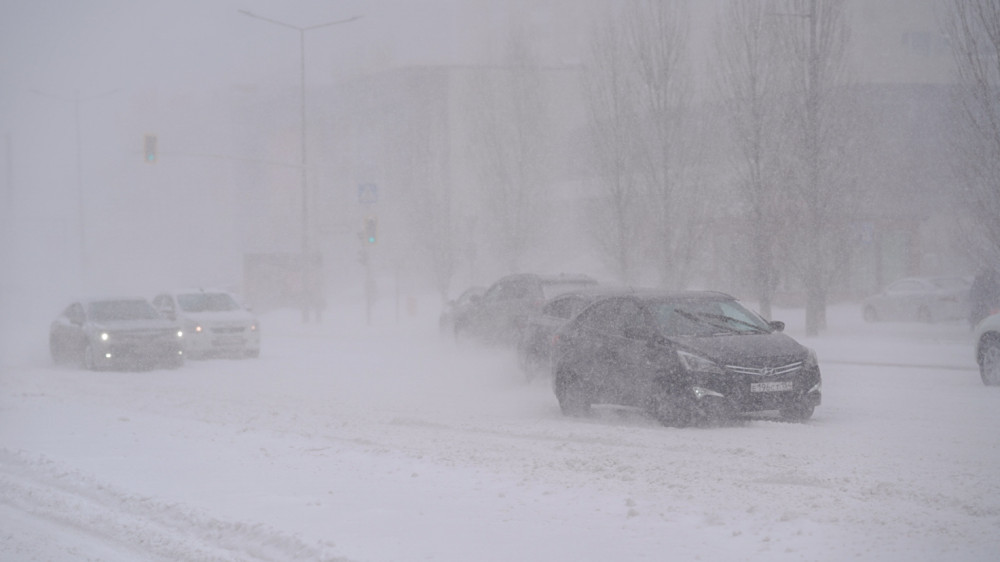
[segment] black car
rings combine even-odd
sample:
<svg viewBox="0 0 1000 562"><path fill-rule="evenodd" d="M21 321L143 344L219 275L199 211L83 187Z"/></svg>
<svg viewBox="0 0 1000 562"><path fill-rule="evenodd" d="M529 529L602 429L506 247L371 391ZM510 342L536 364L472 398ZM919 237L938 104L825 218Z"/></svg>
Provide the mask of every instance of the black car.
<svg viewBox="0 0 1000 562"><path fill-rule="evenodd" d="M544 305L539 313L529 318L517 345L518 364L528 380L551 372L551 361L555 332L593 302L602 296L607 294L610 289L598 285L597 287L573 291L559 295L551 299Z"/></svg>
<svg viewBox="0 0 1000 562"><path fill-rule="evenodd" d="M145 369L161 366L175 369L183 365L182 332L178 324L161 316L147 300L142 298L113 298L73 302L51 323L49 339L50 353L55 363L74 363L91 370L131 367Z"/></svg>
<svg viewBox="0 0 1000 562"><path fill-rule="evenodd" d="M722 421L744 413L778 411L783 419L801 421L810 418L821 401L821 375L814 352L783 333L784 323L769 322L741 305L734 297L718 292L681 292L643 291L600 298L559 330L554 352L553 387L564 415L586 414L592 404L612 404L642 408L666 425L684 426Z"/></svg>
<svg viewBox="0 0 1000 562"><path fill-rule="evenodd" d="M456 337L471 336L485 342L515 346L530 317L539 312L546 301L557 295L587 287L597 285L597 281L590 277L578 275L560 275L514 274L502 278L494 283L482 297L473 297L470 305L461 316L456 318L454 327Z"/></svg>
<svg viewBox="0 0 1000 562"><path fill-rule="evenodd" d="M480 298L486 291L486 287L474 286L462 292L456 299L450 300L445 304L439 317L439 328L442 334L453 335L456 318L461 317L470 306L475 298Z"/></svg>

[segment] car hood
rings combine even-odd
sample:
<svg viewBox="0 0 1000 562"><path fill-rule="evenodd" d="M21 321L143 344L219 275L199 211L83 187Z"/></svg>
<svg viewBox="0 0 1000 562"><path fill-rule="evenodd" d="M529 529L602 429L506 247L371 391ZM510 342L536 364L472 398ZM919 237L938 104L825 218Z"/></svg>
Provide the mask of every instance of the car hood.
<svg viewBox="0 0 1000 562"><path fill-rule="evenodd" d="M804 359L808 349L786 334L775 332L767 334L724 335L705 337L677 337L671 338L681 349L698 354L722 364L737 364L762 358L786 357L800 359Z"/></svg>
<svg viewBox="0 0 1000 562"><path fill-rule="evenodd" d="M224 324L246 323L255 322L255 317L249 311L243 310L232 310L228 311L183 312L179 318L201 323Z"/></svg>
<svg viewBox="0 0 1000 562"><path fill-rule="evenodd" d="M95 330L114 331L141 331L170 330L179 329L178 323L165 319L148 319L146 320L132 320L96 322L91 325Z"/></svg>

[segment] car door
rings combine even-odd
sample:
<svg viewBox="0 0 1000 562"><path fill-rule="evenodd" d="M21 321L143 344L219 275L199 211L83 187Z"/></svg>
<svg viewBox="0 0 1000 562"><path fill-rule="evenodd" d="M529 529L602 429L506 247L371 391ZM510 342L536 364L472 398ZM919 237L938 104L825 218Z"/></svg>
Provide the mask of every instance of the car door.
<svg viewBox="0 0 1000 562"><path fill-rule="evenodd" d="M54 324L53 336L59 346L68 357L81 358L87 345L87 338L85 329L86 315L82 303L74 303L67 307Z"/></svg>
<svg viewBox="0 0 1000 562"><path fill-rule="evenodd" d="M560 332L559 348L564 356L558 358L560 366L569 369L586 384L591 394L592 402L605 403L614 398L614 389L608 378L608 334L616 305L613 299L596 303L582 312Z"/></svg>
<svg viewBox="0 0 1000 562"><path fill-rule="evenodd" d="M481 331L481 335L491 340L511 343L515 342L519 331L518 321L524 313L523 308L523 303L530 295L530 287L524 278L511 278L499 281L483 298L482 305L477 311L476 322Z"/></svg>
<svg viewBox="0 0 1000 562"><path fill-rule="evenodd" d="M652 329L651 321L639 302L632 298L616 299L614 311L609 314L610 320L607 327L606 345L602 355L615 403L628 406L641 406L649 394L652 378L649 359Z"/></svg>

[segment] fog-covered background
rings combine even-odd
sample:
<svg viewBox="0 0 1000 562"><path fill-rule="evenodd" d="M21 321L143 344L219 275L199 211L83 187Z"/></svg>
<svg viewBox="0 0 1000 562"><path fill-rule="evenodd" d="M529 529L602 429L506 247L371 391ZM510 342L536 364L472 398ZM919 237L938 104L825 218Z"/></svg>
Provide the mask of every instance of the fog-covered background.
<svg viewBox="0 0 1000 562"><path fill-rule="evenodd" d="M444 298L512 271L587 273L607 281L728 290L769 312L772 305L805 307L809 333L824 329L826 304L863 297L904 275L975 272L991 246L965 205L986 153L965 149L964 118L970 114L956 85L971 83L954 65L962 37L950 32L948 4L925 0L726 2L511 1L469 0L293 2L239 1L126 2L90 1L5 2L0 8L0 206L3 227L0 279L4 342L43 342L44 325L73 295L118 293L145 294L172 286L211 285L247 292L246 255L318 255L322 293L331 300L364 297L366 275L377 305L390 306L394 295L438 293ZM305 53L305 191L302 182L301 61ZM377 222L377 242L367 245L357 236L367 218ZM145 137L156 136L156 162L144 161ZM359 201L363 186L376 186L377 202ZM305 31L303 52L297 29L350 20Z"/></svg>

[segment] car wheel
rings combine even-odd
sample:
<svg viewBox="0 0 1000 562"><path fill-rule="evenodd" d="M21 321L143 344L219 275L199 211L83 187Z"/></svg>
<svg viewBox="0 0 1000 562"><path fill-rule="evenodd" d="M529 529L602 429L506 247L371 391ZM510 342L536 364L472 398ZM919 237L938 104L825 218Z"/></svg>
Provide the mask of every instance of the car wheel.
<svg viewBox="0 0 1000 562"><path fill-rule="evenodd" d="M584 383L579 376L567 369L561 369L557 374L555 382L555 391L562 413L569 416L582 416L589 413L591 404L589 395Z"/></svg>
<svg viewBox="0 0 1000 562"><path fill-rule="evenodd" d="M917 317L920 322L928 323L932 323L932 317L929 310L926 306L921 306L918 310Z"/></svg>
<svg viewBox="0 0 1000 562"><path fill-rule="evenodd" d="M874 307L870 305L864 307L863 312L863 317L866 322L874 322L878 321L878 316L876 311Z"/></svg>
<svg viewBox="0 0 1000 562"><path fill-rule="evenodd" d="M985 340L982 344L980 355L980 370L983 383L987 386L996 386L1000 385L1000 337L993 336Z"/></svg>
<svg viewBox="0 0 1000 562"><path fill-rule="evenodd" d="M811 418L814 412L815 406L802 404L798 404L780 410L780 415L783 420L797 422L802 422Z"/></svg>

